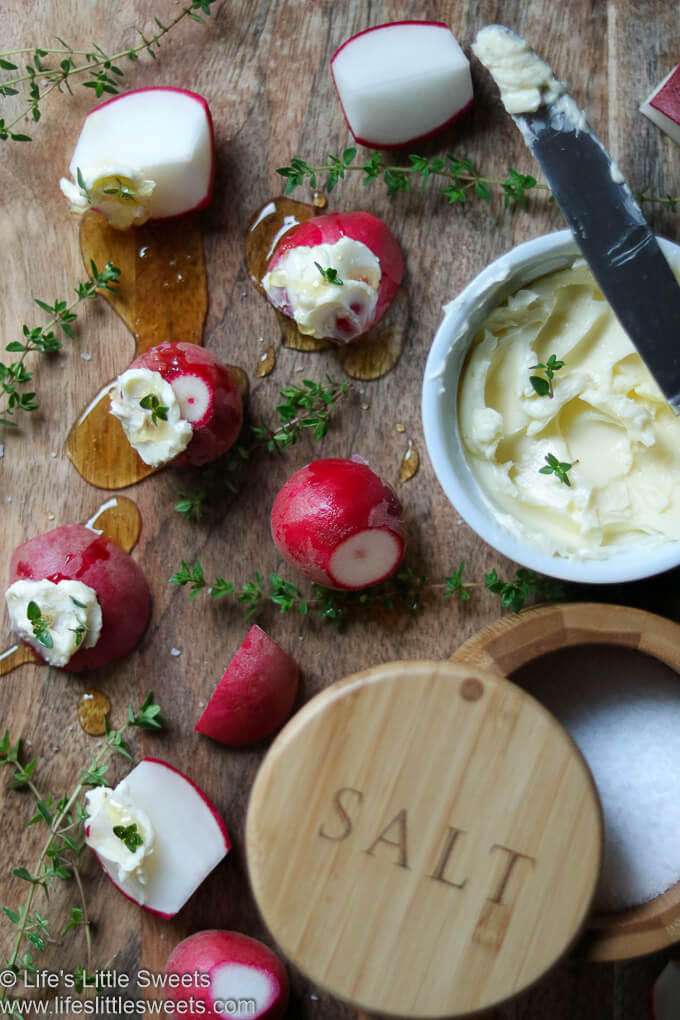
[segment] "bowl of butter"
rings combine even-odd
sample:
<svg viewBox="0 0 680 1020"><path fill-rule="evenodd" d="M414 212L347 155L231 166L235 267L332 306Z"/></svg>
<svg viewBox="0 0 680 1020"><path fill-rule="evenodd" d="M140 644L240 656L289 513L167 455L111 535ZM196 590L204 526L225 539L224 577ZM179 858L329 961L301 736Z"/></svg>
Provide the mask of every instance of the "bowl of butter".
<svg viewBox="0 0 680 1020"><path fill-rule="evenodd" d="M454 508L485 541L507 557L541 573L568 580L597 583L621 582L650 576L680 564L680 424L599 289L569 230L526 241L485 268L446 308L428 357L423 385L422 410L427 450L440 483ZM659 238L664 255L680 277L680 246Z"/></svg>

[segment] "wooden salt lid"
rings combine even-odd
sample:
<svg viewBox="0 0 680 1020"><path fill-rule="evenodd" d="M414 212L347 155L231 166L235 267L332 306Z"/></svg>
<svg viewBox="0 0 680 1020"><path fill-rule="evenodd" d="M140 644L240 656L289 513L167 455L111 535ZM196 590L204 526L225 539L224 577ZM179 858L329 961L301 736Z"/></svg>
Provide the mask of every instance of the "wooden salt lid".
<svg viewBox="0 0 680 1020"><path fill-rule="evenodd" d="M602 818L591 776L572 740L544 708L517 687L473 666L426 661L389 663L349 677L315 697L287 725L269 750L255 782L247 819L247 854L252 886L263 917L284 953L310 978L336 996L370 1012L403 1017L453 1017L494 1006L527 988L564 954L579 933L590 907L602 859Z"/></svg>

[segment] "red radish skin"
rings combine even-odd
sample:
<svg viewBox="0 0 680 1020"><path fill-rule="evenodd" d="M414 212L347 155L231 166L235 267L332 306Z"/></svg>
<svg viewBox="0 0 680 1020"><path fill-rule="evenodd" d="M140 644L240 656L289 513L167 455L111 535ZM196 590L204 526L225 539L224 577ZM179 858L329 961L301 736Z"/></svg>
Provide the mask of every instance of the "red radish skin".
<svg viewBox="0 0 680 1020"><path fill-rule="evenodd" d="M182 1012L186 1017L219 1020L228 1015L253 1017L259 1020L279 1020L284 1016L289 998L289 980L284 966L277 956L264 944L248 936L233 931L207 930L189 936L177 945L168 959L164 972L167 976L176 975L178 987L173 987L174 982L166 984L166 994L173 1002L186 1004L188 1012ZM230 1012L226 1000L235 1001L256 999L256 1011Z"/></svg>
<svg viewBox="0 0 680 1020"><path fill-rule="evenodd" d="M363 212L335 213L318 216L295 226L282 237L267 268L267 272L272 272L285 254L295 248L312 248L322 244L334 244L342 238L347 237L362 243L371 250L380 263L381 275L376 306L367 331L380 320L393 300L401 283L404 272L404 263L401 250L393 234L384 222L371 214ZM283 304L277 307L288 316L293 317L292 307L285 299Z"/></svg>
<svg viewBox="0 0 680 1020"><path fill-rule="evenodd" d="M336 90L345 121L353 137L357 143L371 149L394 150L401 150L425 141L443 132L455 124L470 111L474 102L473 95L466 104L439 124L426 131L422 132L400 142L388 144L376 141L355 133L352 127L336 83ZM394 25L402 26L411 25L419 26L424 24L450 31L450 26L443 22L437 21L421 21L413 19L406 19L377 26L373 26L355 34L344 42L335 52L331 58L331 72L335 81L333 66L334 62L341 52L357 38Z"/></svg>
<svg viewBox="0 0 680 1020"><path fill-rule="evenodd" d="M258 626L253 625L225 672L195 728L199 732L230 746L239 746L254 743L268 736L280 727L290 714L298 689L298 666L294 659L288 654Z"/></svg>
<svg viewBox="0 0 680 1020"><path fill-rule="evenodd" d="M133 90L129 92L114 96L97 106L88 116L94 115L99 111L119 101L127 96L151 92L170 92L184 95L198 102L204 110L209 130L211 151L211 168L206 192L203 198L192 207L170 216L151 217L150 222L160 222L177 219L182 216L202 210L210 204L213 196L216 167L214 125L208 104L204 97L190 90L179 88L158 86Z"/></svg>
<svg viewBox="0 0 680 1020"><path fill-rule="evenodd" d="M146 351L131 363L130 368L144 368L157 372L172 385L180 404L182 416L191 422L193 433L189 446L170 462L173 466L202 465L217 458L230 449L238 437L243 423L243 404L239 388L233 373L209 351L194 344L178 342L167 342ZM191 396L191 387L195 388L198 397Z"/></svg>
<svg viewBox="0 0 680 1020"><path fill-rule="evenodd" d="M166 762L152 757L145 757L142 761L153 765L160 766L179 776L195 791L212 815L224 842L225 855L231 850L232 844L225 823L217 809L201 788L183 772ZM104 872L111 883L125 898L139 906L147 912L164 920L169 920L176 916L179 911L167 912L154 908L146 904L140 903L131 894L121 887L106 866L106 862L101 859L95 850L91 848ZM86 835L89 836L89 826L86 826Z"/></svg>
<svg viewBox="0 0 680 1020"><path fill-rule="evenodd" d="M10 581L47 579L57 583L64 579L81 581L94 590L102 610L102 630L95 647L78 649L64 669L72 673L98 668L130 652L138 643L147 627L151 609L151 598L148 583L139 565L112 541L79 524L61 526L25 542L14 551L10 566Z"/></svg>
<svg viewBox="0 0 680 1020"><path fill-rule="evenodd" d="M312 462L294 474L279 491L272 508L271 525L273 539L282 556L312 581L336 590L356 590L378 583L393 574L401 562L405 551L406 528L400 503L393 489L379 478L367 465L352 459L331 458Z"/></svg>

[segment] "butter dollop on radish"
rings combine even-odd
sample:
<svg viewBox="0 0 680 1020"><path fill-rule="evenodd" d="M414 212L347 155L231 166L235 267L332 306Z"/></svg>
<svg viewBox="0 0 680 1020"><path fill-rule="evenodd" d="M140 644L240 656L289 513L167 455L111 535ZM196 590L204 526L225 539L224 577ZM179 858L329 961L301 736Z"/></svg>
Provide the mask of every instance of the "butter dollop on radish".
<svg viewBox="0 0 680 1020"><path fill-rule="evenodd" d="M436 133L462 116L473 103L473 89L468 60L447 25L440 22L416 21L399 21L370 28L350 38L336 52L331 60L331 71L347 123L355 139L361 144L375 148L400 148Z"/></svg>
<svg viewBox="0 0 680 1020"><path fill-rule="evenodd" d="M106 216L114 227L124 229L154 219L172 218L203 208L212 198L215 167L213 127L208 105L200 95L183 89L163 87L137 90L117 96L95 108L86 118L70 164L71 180L62 178L60 188L71 203L71 211L79 215L92 208Z"/></svg>

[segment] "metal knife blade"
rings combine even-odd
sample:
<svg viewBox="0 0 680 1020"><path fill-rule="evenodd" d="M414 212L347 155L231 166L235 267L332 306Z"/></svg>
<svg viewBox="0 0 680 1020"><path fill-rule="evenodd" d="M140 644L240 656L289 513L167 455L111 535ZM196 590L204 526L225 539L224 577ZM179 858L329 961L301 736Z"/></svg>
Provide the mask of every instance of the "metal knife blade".
<svg viewBox="0 0 680 1020"><path fill-rule="evenodd" d="M536 112L512 115L526 143L541 166L554 195L601 290L674 411L680 414L680 288L630 189L599 139L585 121L585 116L571 97L564 93L560 98L539 108Z"/></svg>

